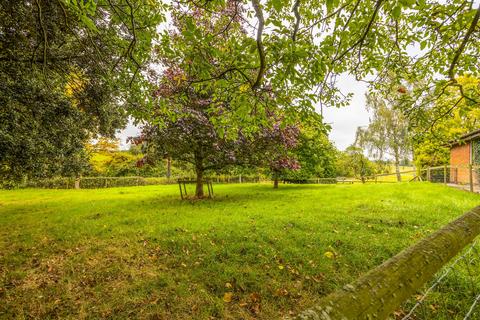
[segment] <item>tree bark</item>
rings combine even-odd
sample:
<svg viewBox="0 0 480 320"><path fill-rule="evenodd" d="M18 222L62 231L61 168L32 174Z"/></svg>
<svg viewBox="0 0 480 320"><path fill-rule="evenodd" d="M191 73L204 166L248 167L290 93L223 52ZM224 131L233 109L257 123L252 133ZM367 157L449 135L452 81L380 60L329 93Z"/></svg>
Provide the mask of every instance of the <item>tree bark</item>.
<svg viewBox="0 0 480 320"><path fill-rule="evenodd" d="M397 182L401 182L400 166L400 162L399 157L397 153L395 153L395 167L397 179Z"/></svg>
<svg viewBox="0 0 480 320"><path fill-rule="evenodd" d="M279 182L279 172L275 170L273 172L274 184L273 188L276 189L278 188Z"/></svg>
<svg viewBox="0 0 480 320"><path fill-rule="evenodd" d="M203 168L202 170L198 170L197 168L196 174L197 172L196 183L196 190L195 194L196 198L202 198L204 197L203 182Z"/></svg>
<svg viewBox="0 0 480 320"><path fill-rule="evenodd" d="M195 158L196 168L196 188L195 197L198 198L203 198L204 196L203 183L203 178L204 170L202 158L196 154Z"/></svg>
<svg viewBox="0 0 480 320"><path fill-rule="evenodd" d="M168 180L170 179L171 175L171 158L169 157L167 157L167 165L166 176Z"/></svg>

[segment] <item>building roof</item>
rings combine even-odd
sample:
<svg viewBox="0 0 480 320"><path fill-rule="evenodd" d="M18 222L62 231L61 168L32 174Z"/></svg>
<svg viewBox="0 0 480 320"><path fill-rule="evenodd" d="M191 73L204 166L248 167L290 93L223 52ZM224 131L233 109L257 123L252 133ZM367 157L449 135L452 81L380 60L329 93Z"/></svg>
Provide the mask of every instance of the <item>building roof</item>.
<svg viewBox="0 0 480 320"><path fill-rule="evenodd" d="M480 138L480 129L477 129L461 136L461 137L454 141L452 141L450 142L451 146L454 146L463 143L468 142L477 138Z"/></svg>

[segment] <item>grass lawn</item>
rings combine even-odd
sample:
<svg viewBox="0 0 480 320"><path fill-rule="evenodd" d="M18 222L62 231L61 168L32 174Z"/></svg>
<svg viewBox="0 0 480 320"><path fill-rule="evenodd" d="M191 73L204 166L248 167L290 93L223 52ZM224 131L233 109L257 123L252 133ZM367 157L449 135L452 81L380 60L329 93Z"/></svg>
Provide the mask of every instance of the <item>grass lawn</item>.
<svg viewBox="0 0 480 320"><path fill-rule="evenodd" d="M205 319L273 319L311 307L324 295L354 279L478 204L480 196L430 183L403 183L399 184L336 185L283 185L277 190L265 184L215 185L216 199L199 201L180 201L177 185L84 190L39 190L29 189L0 192L0 318L80 318Z"/></svg>

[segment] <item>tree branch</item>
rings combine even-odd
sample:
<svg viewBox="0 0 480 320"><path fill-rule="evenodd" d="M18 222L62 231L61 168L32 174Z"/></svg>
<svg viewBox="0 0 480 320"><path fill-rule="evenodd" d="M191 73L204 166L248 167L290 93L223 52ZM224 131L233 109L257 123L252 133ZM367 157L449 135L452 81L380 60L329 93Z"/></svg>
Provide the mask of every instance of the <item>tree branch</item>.
<svg viewBox="0 0 480 320"><path fill-rule="evenodd" d="M130 58L134 63L136 67L135 71L130 81L129 86L131 86L138 72L141 67L142 66L138 63L133 54L137 39L136 36L136 27L135 22L134 11L133 7L128 0L126 0L126 2L130 10L130 15L129 13L131 23L132 25L132 38L133 36L131 43L129 47L128 53Z"/></svg>
<svg viewBox="0 0 480 320"><path fill-rule="evenodd" d="M263 12L260 6L259 0L252 0L252 5L255 11L258 21L257 38L256 36L257 49L260 61L260 67L255 81L253 85L252 84L252 89L257 89L261 84L265 72L266 66L264 46L263 47L262 37L264 26L265 21L264 20Z"/></svg>
<svg viewBox="0 0 480 320"><path fill-rule="evenodd" d="M296 20L295 21L294 29L292 35L292 41L295 42L299 27L301 18L298 9L299 9L300 1L301 0L296 0L295 2L292 10L293 10Z"/></svg>
<svg viewBox="0 0 480 320"><path fill-rule="evenodd" d="M48 45L47 36L47 32L43 22L43 19L41 6L38 0L36 0L36 4L38 9L39 21L43 34L44 45L43 52L43 72L45 73L47 58L47 49Z"/></svg>
<svg viewBox="0 0 480 320"><path fill-rule="evenodd" d="M333 62L339 61L340 60L347 54L352 50L359 45L362 46L375 20L379 10L384 0L377 0L376 4L375 5L374 11L366 28L364 32L360 38L350 47L347 49L337 57L334 58Z"/></svg>
<svg viewBox="0 0 480 320"><path fill-rule="evenodd" d="M480 4L477 9L476 13L468 30L464 37L464 38L460 46L455 53L454 57L450 65L449 72L448 70L449 77L451 81L456 82L455 75L455 67L458 62L458 61L466 46L470 37L473 33L474 32L480 18Z"/></svg>

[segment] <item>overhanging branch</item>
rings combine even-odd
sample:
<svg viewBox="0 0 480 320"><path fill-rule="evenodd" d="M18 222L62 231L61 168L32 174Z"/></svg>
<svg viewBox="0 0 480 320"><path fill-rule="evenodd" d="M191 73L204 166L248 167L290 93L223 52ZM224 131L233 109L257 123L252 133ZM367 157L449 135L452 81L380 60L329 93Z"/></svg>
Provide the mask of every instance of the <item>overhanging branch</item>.
<svg viewBox="0 0 480 320"><path fill-rule="evenodd" d="M466 46L472 34L473 34L478 23L480 18L480 4L477 9L476 13L469 28L462 41L462 42L457 50L451 63L449 69L448 74L451 81L456 82L455 75L455 68L461 55L465 49Z"/></svg>
<svg viewBox="0 0 480 320"><path fill-rule="evenodd" d="M257 49L260 61L260 65L256 79L253 85L252 84L252 89L256 89L260 86L263 79L266 67L265 52L262 40L262 36L265 22L264 19L263 12L260 6L259 0L252 0L252 5L255 11L258 22L257 34L256 41L257 45Z"/></svg>

